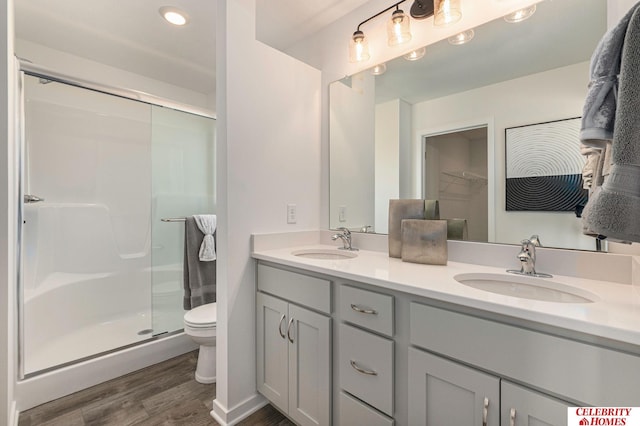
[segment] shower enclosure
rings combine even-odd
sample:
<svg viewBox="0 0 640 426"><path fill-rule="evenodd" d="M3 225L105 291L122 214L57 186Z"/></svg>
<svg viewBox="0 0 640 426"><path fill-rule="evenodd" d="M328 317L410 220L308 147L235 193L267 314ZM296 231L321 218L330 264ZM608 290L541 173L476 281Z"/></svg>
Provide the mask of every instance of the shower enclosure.
<svg viewBox="0 0 640 426"><path fill-rule="evenodd" d="M164 335L169 335L182 329L182 267L184 251L184 216L215 212L214 134L215 122L212 116L192 110L188 112L134 99L115 90L106 89L28 70L22 73L22 106L21 187L23 202L21 212L21 263L18 306L19 320L20 376L25 378Z"/></svg>

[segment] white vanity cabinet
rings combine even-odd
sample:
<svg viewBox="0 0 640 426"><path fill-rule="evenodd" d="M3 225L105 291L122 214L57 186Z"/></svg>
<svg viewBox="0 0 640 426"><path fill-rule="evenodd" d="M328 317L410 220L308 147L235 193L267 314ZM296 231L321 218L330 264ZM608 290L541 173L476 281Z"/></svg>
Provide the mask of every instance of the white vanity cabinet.
<svg viewBox="0 0 640 426"><path fill-rule="evenodd" d="M496 377L445 359L415 348L409 348L409 424L433 426L442 425L473 426L500 426L500 380Z"/></svg>
<svg viewBox="0 0 640 426"><path fill-rule="evenodd" d="M409 365L410 389L409 414L416 424L436 425L441 423L429 421L429 407L441 403L454 388L461 396L464 390L469 405L473 394L474 417L457 425L481 425L481 402L488 392L486 383L494 381L493 390L500 389L500 403L495 405L489 400L487 423L505 426L542 425L566 426L568 406L636 406L640 401L640 395L635 389L640 378L640 358L635 355L579 341L418 303L410 303L410 350ZM485 384L476 386L482 377ZM426 396L422 395L426 386Z"/></svg>
<svg viewBox="0 0 640 426"><path fill-rule="evenodd" d="M573 405L511 383L502 379L501 386L501 425L506 426L546 426L559 425L563 426L567 424L567 408Z"/></svg>
<svg viewBox="0 0 640 426"><path fill-rule="evenodd" d="M565 426L567 422L567 409L571 404L511 383L498 377L415 348L409 348L409 424L434 425L450 424L464 426Z"/></svg>
<svg viewBox="0 0 640 426"><path fill-rule="evenodd" d="M539 323L530 318L501 315L473 304L456 303L413 293L410 287L389 288L384 280L365 276L360 282L354 268L340 274L328 267L321 274L315 264L307 270L268 256L258 262L257 303L257 384L259 392L299 425L370 426L522 426L567 425L567 406L640 407L640 346L578 331L570 328ZM395 268L404 266L391 261Z"/></svg>
<svg viewBox="0 0 640 426"><path fill-rule="evenodd" d="M337 305L338 317L341 322L338 327L338 345L339 385L343 395L339 398L340 424L349 425L356 413L369 418L374 425L394 425L395 368L394 355L395 343L393 339L394 331L394 300L392 296L345 284L340 284Z"/></svg>
<svg viewBox="0 0 640 426"><path fill-rule="evenodd" d="M258 271L258 291L256 295L257 349L257 390L300 425L329 425L331 421L331 319L329 315L330 297L330 281L323 280L259 264ZM299 305L304 304L312 309Z"/></svg>

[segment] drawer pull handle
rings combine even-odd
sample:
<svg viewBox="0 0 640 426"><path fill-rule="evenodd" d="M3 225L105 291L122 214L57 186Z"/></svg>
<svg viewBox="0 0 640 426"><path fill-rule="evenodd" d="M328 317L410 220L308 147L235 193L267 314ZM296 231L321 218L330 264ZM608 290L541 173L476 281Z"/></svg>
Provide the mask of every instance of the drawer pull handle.
<svg viewBox="0 0 640 426"><path fill-rule="evenodd" d="M364 369L357 365L357 364L354 360L350 360L350 363L353 368L357 371L361 373L366 375L377 376L378 374L376 371Z"/></svg>
<svg viewBox="0 0 640 426"><path fill-rule="evenodd" d="M511 408L510 411L510 426L515 426L516 413L516 409L515 408Z"/></svg>
<svg viewBox="0 0 640 426"><path fill-rule="evenodd" d="M355 304L351 304L351 309L357 312L367 314L377 315L379 313L375 310L371 309L364 309Z"/></svg>
<svg viewBox="0 0 640 426"><path fill-rule="evenodd" d="M486 396L484 399L483 406L483 411L482 424L483 426L487 426L488 408L489 404L489 400Z"/></svg>
<svg viewBox="0 0 640 426"><path fill-rule="evenodd" d="M286 317L285 314L282 314L279 324L278 329L280 335L283 339L286 337L283 331L282 330L282 326Z"/></svg>
<svg viewBox="0 0 640 426"><path fill-rule="evenodd" d="M291 317L288 324L287 332L287 336L290 342L293 343L294 343L293 336L292 338L291 332L294 320L294 319L295 318Z"/></svg>

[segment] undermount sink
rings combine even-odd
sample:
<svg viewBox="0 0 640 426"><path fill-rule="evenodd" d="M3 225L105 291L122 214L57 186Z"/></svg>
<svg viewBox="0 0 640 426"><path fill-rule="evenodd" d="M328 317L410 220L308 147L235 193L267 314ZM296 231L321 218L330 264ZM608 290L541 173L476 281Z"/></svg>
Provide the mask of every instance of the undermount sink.
<svg viewBox="0 0 640 426"><path fill-rule="evenodd" d="M336 249L305 249L303 250L297 250L292 252L292 255L299 257L306 258L316 259L333 260L340 260L353 258L358 257L356 253L352 251L344 251Z"/></svg>
<svg viewBox="0 0 640 426"><path fill-rule="evenodd" d="M482 273L469 273L454 275L454 279L464 285L485 291L520 298L543 301L565 303L591 303L596 302L599 298L593 293L571 286L547 279L515 275Z"/></svg>

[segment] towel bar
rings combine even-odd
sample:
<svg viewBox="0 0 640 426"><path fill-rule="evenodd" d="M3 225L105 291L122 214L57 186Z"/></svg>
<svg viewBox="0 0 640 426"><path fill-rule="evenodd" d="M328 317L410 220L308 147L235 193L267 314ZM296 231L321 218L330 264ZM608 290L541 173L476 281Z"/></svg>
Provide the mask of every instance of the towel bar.
<svg viewBox="0 0 640 426"><path fill-rule="evenodd" d="M179 217L177 218L161 218L161 221L164 222L185 222L186 219L183 217Z"/></svg>

